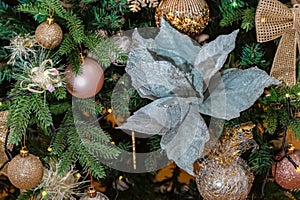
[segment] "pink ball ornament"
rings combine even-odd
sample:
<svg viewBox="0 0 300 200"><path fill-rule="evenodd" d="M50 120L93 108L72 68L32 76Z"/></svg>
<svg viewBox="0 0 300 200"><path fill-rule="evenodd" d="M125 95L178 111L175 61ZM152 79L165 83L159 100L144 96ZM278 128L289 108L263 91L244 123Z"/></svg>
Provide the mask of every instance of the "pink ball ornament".
<svg viewBox="0 0 300 200"><path fill-rule="evenodd" d="M274 177L276 182L282 187L289 190L299 190L300 188L300 173L299 169L295 169L295 168L290 161L286 158L285 158L278 162L274 162L272 168L272 174ZM296 164L300 166L300 150L296 150L292 149L293 150L289 150L289 154ZM283 157L284 156L284 152L280 152L276 157L277 160Z"/></svg>
<svg viewBox="0 0 300 200"><path fill-rule="evenodd" d="M81 70L77 75L72 71L72 67L68 66L65 71L66 87L69 93L78 98L89 98L95 96L101 89L104 83L104 72L102 68L94 59L90 58L85 58L83 63L81 65Z"/></svg>

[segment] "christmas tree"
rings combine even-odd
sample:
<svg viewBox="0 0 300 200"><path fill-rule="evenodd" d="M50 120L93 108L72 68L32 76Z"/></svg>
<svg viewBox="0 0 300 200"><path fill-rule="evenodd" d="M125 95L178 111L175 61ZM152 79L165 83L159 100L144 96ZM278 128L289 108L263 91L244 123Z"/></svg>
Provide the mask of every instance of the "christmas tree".
<svg viewBox="0 0 300 200"><path fill-rule="evenodd" d="M271 0L226 0L214 1L194 0L0 0L0 140L1 149L0 164L0 199L150 199L300 199L300 112L299 61L297 51L300 23L300 2Z"/></svg>

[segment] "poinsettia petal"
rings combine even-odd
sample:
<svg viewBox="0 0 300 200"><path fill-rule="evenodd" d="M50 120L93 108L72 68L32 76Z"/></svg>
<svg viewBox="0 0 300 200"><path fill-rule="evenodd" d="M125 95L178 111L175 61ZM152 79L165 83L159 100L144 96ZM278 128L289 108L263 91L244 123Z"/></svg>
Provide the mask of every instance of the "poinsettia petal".
<svg viewBox="0 0 300 200"><path fill-rule="evenodd" d="M165 134L161 140L161 148L165 150L169 159L174 161L177 165L188 173L194 175L193 169L193 165L196 160L202 156L205 144L209 139L209 132L205 122L201 116L197 111L197 107L190 105L189 110L184 118L184 120L180 123L176 129L172 129Z"/></svg>
<svg viewBox="0 0 300 200"><path fill-rule="evenodd" d="M230 34L226 35L222 35L218 37L214 40L204 45L198 53L198 54L194 63L194 65L195 69L200 70L203 75L205 83L208 85L209 82L212 76L214 76L223 66L226 60L228 55L235 47L235 41L239 30L235 30L237 31L234 31Z"/></svg>
<svg viewBox="0 0 300 200"><path fill-rule="evenodd" d="M188 110L188 104L184 105L179 103L178 98L174 97L166 97L168 98L163 98L156 100L149 104L136 111L132 116L127 119L125 123L118 127L120 129L130 130L150 135L158 134L163 135L171 129L177 127L179 123L183 120L183 116L185 116Z"/></svg>
<svg viewBox="0 0 300 200"><path fill-rule="evenodd" d="M154 61L148 49L135 49L130 52L128 61L127 66L125 70L130 75L132 82L133 87L139 92L140 96L144 98L148 98L153 100L157 98L172 96L186 97L190 97L197 96L201 98L197 91L196 91L192 85L193 79L193 75L189 73L186 73L175 67L171 62L163 61Z"/></svg>
<svg viewBox="0 0 300 200"><path fill-rule="evenodd" d="M265 87L272 85L277 85L281 83L278 80L269 76L266 72L255 67L244 70L234 69L225 70L223 76L218 80L214 80L217 82L216 87L213 91L211 91L209 96L200 106L200 112L204 114L212 116L220 119L224 119L229 120L240 116L240 112L244 111L254 104L256 100L260 97L263 92Z"/></svg>

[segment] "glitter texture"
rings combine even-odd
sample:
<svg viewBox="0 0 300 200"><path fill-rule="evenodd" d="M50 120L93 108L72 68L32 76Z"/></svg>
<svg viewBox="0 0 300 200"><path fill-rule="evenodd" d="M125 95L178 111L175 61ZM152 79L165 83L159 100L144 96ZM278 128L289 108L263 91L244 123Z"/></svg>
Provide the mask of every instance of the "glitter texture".
<svg viewBox="0 0 300 200"><path fill-rule="evenodd" d="M162 16L171 26L175 28L179 31L192 37L196 37L196 36L200 35L203 30L207 25L209 21L209 11L208 4L203 0L163 0L157 8L156 11L155 18L157 26L160 26L160 20Z"/></svg>
<svg viewBox="0 0 300 200"><path fill-rule="evenodd" d="M5 140L8 128L6 124L6 122L8 114L8 110L4 111L0 111L0 142L5 143Z"/></svg>
<svg viewBox="0 0 300 200"><path fill-rule="evenodd" d="M249 167L244 160L239 157L241 153L252 148L256 144L254 140L251 131L254 126L254 123L245 123L230 130L224 133L217 144L215 149L204 159L199 164L199 169L196 178L196 183L199 191L202 197L207 200L242 200L247 198L247 196L251 189L254 180L254 176Z"/></svg>
<svg viewBox="0 0 300 200"><path fill-rule="evenodd" d="M274 177L276 182L282 187L286 189L293 190L299 190L300 188L300 173L296 171L294 167L286 157L282 161L278 162L274 162L272 168L272 173ZM299 150L295 150L295 152L289 155L298 165L300 165L300 152ZM276 157L277 160L281 158L284 154L284 152L280 152Z"/></svg>
<svg viewBox="0 0 300 200"><path fill-rule="evenodd" d="M43 166L39 158L31 154L27 155L29 156L23 157L19 155L16 156L9 162L7 172L8 177L12 184L18 188L23 189L30 189L37 186L41 181L43 177Z"/></svg>
<svg viewBox="0 0 300 200"><path fill-rule="evenodd" d="M61 27L56 23L49 24L49 22L47 21L42 23L37 27L37 28L35 32L35 38L39 45L40 45L44 48L48 49L52 49L58 46L61 42L63 37L63 33Z"/></svg>

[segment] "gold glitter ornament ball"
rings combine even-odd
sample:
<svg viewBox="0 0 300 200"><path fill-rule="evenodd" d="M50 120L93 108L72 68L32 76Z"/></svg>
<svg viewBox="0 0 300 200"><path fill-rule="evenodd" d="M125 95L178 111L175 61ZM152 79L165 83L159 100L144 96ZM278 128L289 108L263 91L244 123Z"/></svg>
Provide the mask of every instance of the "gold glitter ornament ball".
<svg viewBox="0 0 300 200"><path fill-rule="evenodd" d="M290 161L286 158L285 158L279 162L274 162L272 166L272 170L273 178L274 176L276 182L282 187L289 190L299 190L300 188L300 169L297 171ZM295 150L290 153L290 157L295 161L296 165L297 163L300 167L300 152L299 150ZM284 157L284 152L280 152L276 157L276 160L280 159L283 155Z"/></svg>
<svg viewBox="0 0 300 200"><path fill-rule="evenodd" d="M209 21L209 8L207 3L203 0L162 0L156 10L155 17L156 24L159 28L161 17L162 17L173 27L177 29L177 30L194 38L195 37L201 34L203 30L207 25Z"/></svg>
<svg viewBox="0 0 300 200"><path fill-rule="evenodd" d="M53 22L53 18L49 17L46 22L41 23L37 28L35 32L35 38L39 45L46 49L53 49L58 46L61 42L63 38L63 33L61 28L58 24Z"/></svg>
<svg viewBox="0 0 300 200"><path fill-rule="evenodd" d="M42 181L43 175L43 166L39 158L33 155L28 153L28 151L21 150L21 151L20 155L15 156L8 164L7 175L12 184L18 188L23 189L31 189L35 187Z"/></svg>
<svg viewBox="0 0 300 200"><path fill-rule="evenodd" d="M243 159L239 158L236 162L230 163L222 163L217 160L207 162L203 168L199 171L196 177L196 181L197 187L202 197L206 200L243 200L247 198L247 196L251 189L254 178L254 176L249 167Z"/></svg>

